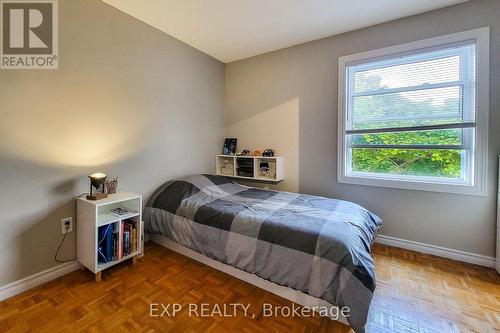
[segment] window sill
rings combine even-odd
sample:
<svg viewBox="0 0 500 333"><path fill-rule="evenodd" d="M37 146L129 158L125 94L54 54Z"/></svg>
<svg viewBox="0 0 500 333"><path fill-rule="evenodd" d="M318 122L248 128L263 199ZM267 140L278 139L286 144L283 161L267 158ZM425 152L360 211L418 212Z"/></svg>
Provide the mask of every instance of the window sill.
<svg viewBox="0 0 500 333"><path fill-rule="evenodd" d="M359 174L353 173L348 175L339 175L338 180L339 183L359 185L412 190L447 193L480 196L486 196L486 189L470 185L457 181L442 181L438 179L434 180L432 178L415 180L394 178L389 175L377 174Z"/></svg>

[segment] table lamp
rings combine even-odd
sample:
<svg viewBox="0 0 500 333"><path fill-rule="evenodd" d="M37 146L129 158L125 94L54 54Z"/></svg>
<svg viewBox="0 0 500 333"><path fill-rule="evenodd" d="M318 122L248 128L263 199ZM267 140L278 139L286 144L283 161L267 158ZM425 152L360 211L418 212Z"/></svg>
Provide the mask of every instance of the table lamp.
<svg viewBox="0 0 500 333"><path fill-rule="evenodd" d="M87 194L87 199L90 200L98 200L106 198L108 196L105 190L105 187L106 175L102 173L95 173L89 176L90 182L90 191L88 196Z"/></svg>

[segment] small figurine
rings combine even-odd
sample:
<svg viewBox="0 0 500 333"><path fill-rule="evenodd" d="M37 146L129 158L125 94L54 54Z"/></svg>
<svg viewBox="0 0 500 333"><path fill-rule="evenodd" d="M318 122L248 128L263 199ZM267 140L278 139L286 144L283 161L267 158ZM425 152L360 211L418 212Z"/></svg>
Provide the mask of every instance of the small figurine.
<svg viewBox="0 0 500 333"><path fill-rule="evenodd" d="M249 150L245 149L242 151L240 156L251 156L251 154Z"/></svg>
<svg viewBox="0 0 500 333"><path fill-rule="evenodd" d="M275 151L272 149L265 149L263 153L262 154L263 157L274 157L275 155Z"/></svg>
<svg viewBox="0 0 500 333"><path fill-rule="evenodd" d="M261 164L260 162L260 167L261 175L267 177L268 177L269 169L270 171L269 165L270 164L266 162L262 162Z"/></svg>
<svg viewBox="0 0 500 333"><path fill-rule="evenodd" d="M262 156L262 154L259 150L255 150L252 154L252 156Z"/></svg>

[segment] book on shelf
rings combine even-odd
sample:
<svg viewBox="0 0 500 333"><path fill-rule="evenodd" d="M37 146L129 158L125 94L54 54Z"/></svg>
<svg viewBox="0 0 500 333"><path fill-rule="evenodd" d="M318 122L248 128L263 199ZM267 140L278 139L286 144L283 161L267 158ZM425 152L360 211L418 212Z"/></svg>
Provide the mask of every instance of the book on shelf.
<svg viewBox="0 0 500 333"><path fill-rule="evenodd" d="M107 225L99 227L98 232L98 262L101 263L106 263L113 260L113 234L111 225Z"/></svg>
<svg viewBox="0 0 500 333"><path fill-rule="evenodd" d="M118 251L119 233L116 229L113 229L113 252L113 260L118 260Z"/></svg>
<svg viewBox="0 0 500 333"><path fill-rule="evenodd" d="M124 224L122 220L119 225L119 238L118 259L121 259L123 256L123 242Z"/></svg>
<svg viewBox="0 0 500 333"><path fill-rule="evenodd" d="M130 233L131 227L130 223L124 222L124 229L123 248L123 254L124 256L128 256L130 253Z"/></svg>
<svg viewBox="0 0 500 333"><path fill-rule="evenodd" d="M121 256L120 255L120 246L121 238L120 233L121 223L114 223L114 231L115 239L113 253L114 251L114 260L119 260Z"/></svg>
<svg viewBox="0 0 500 333"><path fill-rule="evenodd" d="M135 226L132 230L131 235L131 244L132 252L136 252L137 250L137 229Z"/></svg>

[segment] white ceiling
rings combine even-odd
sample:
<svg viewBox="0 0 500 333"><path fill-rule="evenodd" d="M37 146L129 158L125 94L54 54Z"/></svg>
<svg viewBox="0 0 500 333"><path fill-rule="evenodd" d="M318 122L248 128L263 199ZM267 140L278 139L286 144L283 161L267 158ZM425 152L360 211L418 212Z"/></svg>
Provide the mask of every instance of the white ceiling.
<svg viewBox="0 0 500 333"><path fill-rule="evenodd" d="M404 17L464 2L468 0L140 0L102 0L107 3L208 54L226 63L294 45Z"/></svg>

